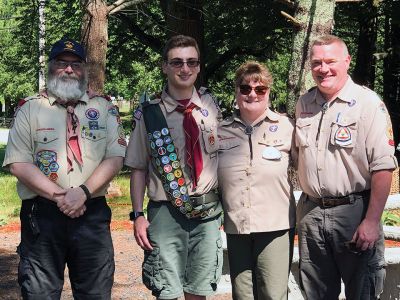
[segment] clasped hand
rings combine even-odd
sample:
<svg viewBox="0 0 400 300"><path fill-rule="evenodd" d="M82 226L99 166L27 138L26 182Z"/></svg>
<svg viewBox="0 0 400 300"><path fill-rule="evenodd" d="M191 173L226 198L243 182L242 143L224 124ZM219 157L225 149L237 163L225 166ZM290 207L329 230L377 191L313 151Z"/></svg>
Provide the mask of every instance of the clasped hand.
<svg viewBox="0 0 400 300"><path fill-rule="evenodd" d="M75 187L77 188L72 188L63 190L62 192L54 193L53 198L61 212L71 218L76 218L82 216L86 210L86 204L85 206L86 197L85 192L79 187Z"/></svg>

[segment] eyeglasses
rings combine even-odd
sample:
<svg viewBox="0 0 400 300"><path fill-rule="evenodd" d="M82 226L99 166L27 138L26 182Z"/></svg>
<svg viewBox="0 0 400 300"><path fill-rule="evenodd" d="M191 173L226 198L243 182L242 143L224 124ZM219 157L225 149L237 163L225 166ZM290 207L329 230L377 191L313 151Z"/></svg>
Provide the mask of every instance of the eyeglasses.
<svg viewBox="0 0 400 300"><path fill-rule="evenodd" d="M58 61L55 61L55 66L60 69L66 69L69 65L74 70L81 70L83 66L83 63L81 62L69 62L60 60L56 60Z"/></svg>
<svg viewBox="0 0 400 300"><path fill-rule="evenodd" d="M249 95L254 88L255 94L260 96L265 95L268 90L268 87L264 86L257 86L253 88L249 85L240 85L239 88L241 94L245 95Z"/></svg>
<svg viewBox="0 0 400 300"><path fill-rule="evenodd" d="M200 65L200 61L199 60L191 59L186 61L178 59L176 60L172 60L168 62L169 65L174 68L182 68L185 63L190 68L194 68L199 66Z"/></svg>

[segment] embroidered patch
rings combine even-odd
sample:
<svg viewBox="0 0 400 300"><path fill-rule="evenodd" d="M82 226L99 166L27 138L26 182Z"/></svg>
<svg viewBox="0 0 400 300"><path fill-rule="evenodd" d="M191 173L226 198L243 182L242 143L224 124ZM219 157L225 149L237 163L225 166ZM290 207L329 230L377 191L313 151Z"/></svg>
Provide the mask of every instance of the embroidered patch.
<svg viewBox="0 0 400 300"><path fill-rule="evenodd" d="M200 110L203 116L206 117L209 115L208 110L206 109L202 109Z"/></svg>
<svg viewBox="0 0 400 300"><path fill-rule="evenodd" d="M122 146L126 147L127 145L126 140L123 138L119 138L117 142Z"/></svg>
<svg viewBox="0 0 400 300"><path fill-rule="evenodd" d="M114 106L113 106L108 109L108 113L112 115L113 116L118 116L119 114L118 109Z"/></svg>
<svg viewBox="0 0 400 300"><path fill-rule="evenodd" d="M139 108L135 110L133 114L133 117L138 120L140 120L142 116L142 112Z"/></svg>
<svg viewBox="0 0 400 300"><path fill-rule="evenodd" d="M352 142L351 132L349 128L347 127L339 127L336 132L335 135L335 140L336 144L343 146L345 146L351 144Z"/></svg>
<svg viewBox="0 0 400 300"><path fill-rule="evenodd" d="M59 165L57 162L57 154L55 151L47 150L41 150L43 151L39 151L36 155L36 164L43 174L49 177L50 180L55 181L58 179L57 171L59 170Z"/></svg>
<svg viewBox="0 0 400 300"><path fill-rule="evenodd" d="M86 117L90 120L97 120L99 118L100 114L98 110L94 108L91 108L87 109L85 113Z"/></svg>
<svg viewBox="0 0 400 300"><path fill-rule="evenodd" d="M214 145L215 143L215 138L213 134L211 134L210 136L209 134L208 141L210 145Z"/></svg>
<svg viewBox="0 0 400 300"><path fill-rule="evenodd" d="M117 130L118 132L119 137L125 139L125 134L124 130L122 126L118 126Z"/></svg>
<svg viewBox="0 0 400 300"><path fill-rule="evenodd" d="M272 132L276 132L278 128L278 126L276 125L272 125L269 127L269 131Z"/></svg>
<svg viewBox="0 0 400 300"><path fill-rule="evenodd" d="M99 130L99 128L98 121L89 121L88 123L90 131L91 130Z"/></svg>

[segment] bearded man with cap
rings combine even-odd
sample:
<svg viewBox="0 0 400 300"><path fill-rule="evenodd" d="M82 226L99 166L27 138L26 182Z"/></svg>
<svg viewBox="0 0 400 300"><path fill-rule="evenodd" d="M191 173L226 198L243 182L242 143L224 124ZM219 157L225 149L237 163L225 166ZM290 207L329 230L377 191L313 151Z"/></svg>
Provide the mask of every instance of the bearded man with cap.
<svg viewBox="0 0 400 300"><path fill-rule="evenodd" d="M26 98L20 101L10 133L3 166L9 168L10 172L18 178L17 190L22 202L20 215L21 223L21 242L17 250L20 256L18 278L23 299L60 299L64 281L65 264L68 265L72 291L75 299L110 299L114 272L114 256L110 230L111 211L106 202L105 196L108 184L122 167L126 145L117 110L109 101L88 91L88 80L85 51L78 42L68 39L62 39L53 45L49 57L47 89L35 96Z"/></svg>

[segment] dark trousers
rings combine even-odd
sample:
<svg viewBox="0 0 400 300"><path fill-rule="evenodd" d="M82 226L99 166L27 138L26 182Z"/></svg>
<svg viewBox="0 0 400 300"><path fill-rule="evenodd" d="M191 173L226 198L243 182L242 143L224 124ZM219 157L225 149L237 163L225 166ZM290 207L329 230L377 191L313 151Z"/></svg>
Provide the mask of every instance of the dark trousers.
<svg viewBox="0 0 400 300"><path fill-rule="evenodd" d="M74 299L111 299L111 292L115 267L113 247L110 230L111 212L104 197L93 198L87 205L87 209L84 215L78 218L72 219L60 212L55 203L40 197L23 201L20 214L21 226L21 242L18 248L20 259L18 274L18 281L20 285L23 299L60 299L64 281L64 270L67 263Z"/></svg>
<svg viewBox="0 0 400 300"><path fill-rule="evenodd" d="M341 289L340 280L344 281L346 300L368 300L377 299L382 292L385 276L384 245L384 237L381 225L380 230L380 236L374 249L357 253L347 248L345 243L351 240L358 226L364 218L369 204L369 197L360 197L353 203L327 208L322 208L303 194L297 206L297 229L299 236L300 266L300 282L307 299L318 300L337 300Z"/></svg>

